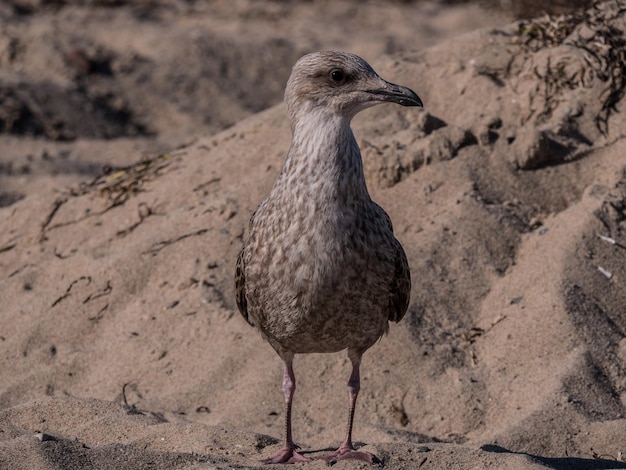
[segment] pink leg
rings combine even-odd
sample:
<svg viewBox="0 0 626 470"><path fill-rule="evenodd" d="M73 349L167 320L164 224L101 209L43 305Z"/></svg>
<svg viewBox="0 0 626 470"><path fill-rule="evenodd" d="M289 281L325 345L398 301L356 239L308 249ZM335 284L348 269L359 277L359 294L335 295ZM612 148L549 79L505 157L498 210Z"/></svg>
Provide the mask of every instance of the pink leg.
<svg viewBox="0 0 626 470"><path fill-rule="evenodd" d="M352 431L357 397L360 389L360 363L362 353L358 353L353 351L349 351L349 356L352 362L353 368L348 384L349 402L349 408L348 425L346 437L344 441L336 451L321 458L330 463L334 463L340 460L352 459L365 461L371 463L378 463L378 459L372 453L357 451L354 447L352 441Z"/></svg>
<svg viewBox="0 0 626 470"><path fill-rule="evenodd" d="M296 452L299 447L293 442L291 424L291 419L292 401L296 386L295 376L293 370L292 364L293 358L293 354L289 353L284 356L285 363L283 383L283 388L285 400L285 435L283 448L274 456L270 458L262 460L262 463L269 464L307 462L311 460Z"/></svg>

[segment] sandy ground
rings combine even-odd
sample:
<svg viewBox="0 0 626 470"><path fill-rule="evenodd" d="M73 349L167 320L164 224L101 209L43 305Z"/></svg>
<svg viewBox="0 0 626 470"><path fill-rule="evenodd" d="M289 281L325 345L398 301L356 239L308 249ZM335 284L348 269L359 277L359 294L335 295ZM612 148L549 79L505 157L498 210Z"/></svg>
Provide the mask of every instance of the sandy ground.
<svg viewBox="0 0 626 470"><path fill-rule="evenodd" d="M354 438L390 469L547 468L626 468L621 456L626 447L626 150L624 107L626 39L626 3L610 2L576 14L515 22L505 13L468 4L344 2L91 2L14 1L0 5L0 354L0 469L253 468L279 448L283 419L280 359L237 314L233 290L234 263L252 211L271 187L291 140L280 98L292 64L302 53L318 49L346 49L364 56L385 79L414 88L426 103L424 111L385 105L359 114L352 125L362 151L370 193L389 213L410 261L413 282L411 305L405 319L365 355ZM315 457L339 444L344 434L349 363L345 354L297 356L294 434L306 455ZM370 468L364 463L339 462L336 468ZM323 469L323 461L298 466Z"/></svg>

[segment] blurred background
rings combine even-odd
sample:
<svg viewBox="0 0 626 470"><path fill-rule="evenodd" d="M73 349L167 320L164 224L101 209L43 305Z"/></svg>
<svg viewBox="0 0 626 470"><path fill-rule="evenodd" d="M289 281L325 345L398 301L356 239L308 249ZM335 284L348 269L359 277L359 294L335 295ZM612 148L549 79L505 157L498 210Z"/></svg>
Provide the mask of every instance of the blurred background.
<svg viewBox="0 0 626 470"><path fill-rule="evenodd" d="M376 59L383 54L397 55L422 49L479 28L500 26L515 20L546 14L562 14L589 5L590 1L487 0L477 1L367 1L177 0L3 0L0 4L0 207L9 205L38 189L68 185L100 174L108 168L133 163L144 153L164 151L181 146L200 136L214 134L249 115L279 103L292 65L302 54L319 49L344 49L361 55L376 67Z"/></svg>

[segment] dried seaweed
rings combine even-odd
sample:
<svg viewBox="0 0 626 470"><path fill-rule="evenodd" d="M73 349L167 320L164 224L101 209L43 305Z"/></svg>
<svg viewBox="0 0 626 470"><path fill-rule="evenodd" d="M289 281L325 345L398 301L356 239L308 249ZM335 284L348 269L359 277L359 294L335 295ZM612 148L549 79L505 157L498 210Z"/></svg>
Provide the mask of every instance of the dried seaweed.
<svg viewBox="0 0 626 470"><path fill-rule="evenodd" d="M144 159L137 163L129 166L115 168L87 183L83 183L76 189L70 189L70 195L77 196L85 194L95 191L99 191L101 195L107 197L108 203L108 209L123 204L132 196L142 191L144 183L155 179L161 175L164 169L171 164L173 156L170 154L161 154L156 156Z"/></svg>
<svg viewBox="0 0 626 470"><path fill-rule="evenodd" d="M608 121L611 114L617 111L616 106L626 93L626 42L623 29L612 24L623 17L626 12L626 2L616 1L599 4L595 4L593 8L582 12L556 16L547 15L540 18L520 22L515 40L526 52L535 52L547 48L553 48L564 44L583 49L586 54L586 63L592 75L607 84L601 95L602 102L600 110L594 119L597 129L604 135L608 134ZM549 116L552 108L556 106L556 96L560 89L567 88L571 89L581 86L589 86L585 79L589 72L583 68L573 73L567 74L564 65L548 68L545 74L537 76L545 81L546 107L539 116Z"/></svg>
<svg viewBox="0 0 626 470"><path fill-rule="evenodd" d="M122 205L131 197L143 191L143 187L146 182L151 181L162 175L164 170L173 162L174 155L168 154L160 154L152 157L146 158L135 164L113 169L87 183L82 183L76 188L71 188L64 194L55 200L50 211L42 224L39 240L44 241L49 230L63 226L74 224L89 217L100 215L115 207ZM51 224L60 208L72 198L95 192L106 198L105 207L99 211L91 211L77 219L66 222ZM148 216L153 212L149 210Z"/></svg>

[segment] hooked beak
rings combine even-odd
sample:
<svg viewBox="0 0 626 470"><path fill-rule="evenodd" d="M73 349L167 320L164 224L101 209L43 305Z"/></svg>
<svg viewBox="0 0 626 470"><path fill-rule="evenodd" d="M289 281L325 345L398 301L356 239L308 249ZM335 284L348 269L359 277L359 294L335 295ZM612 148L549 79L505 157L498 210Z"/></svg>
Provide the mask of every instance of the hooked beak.
<svg viewBox="0 0 626 470"><path fill-rule="evenodd" d="M417 94L407 87L394 84L389 82L385 82L385 86L382 88L367 90L367 93L371 94L374 100L392 102L405 106L414 106L423 107L423 103Z"/></svg>

